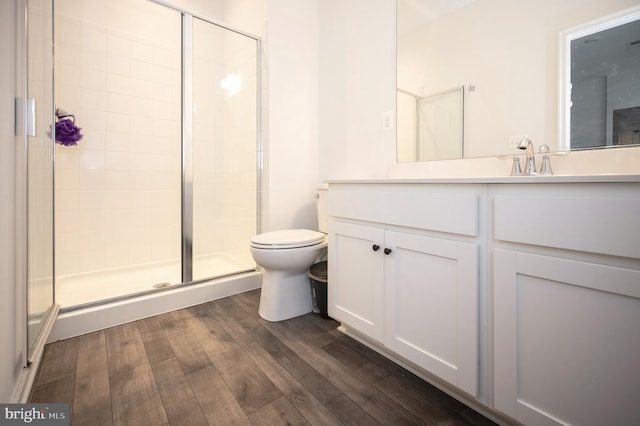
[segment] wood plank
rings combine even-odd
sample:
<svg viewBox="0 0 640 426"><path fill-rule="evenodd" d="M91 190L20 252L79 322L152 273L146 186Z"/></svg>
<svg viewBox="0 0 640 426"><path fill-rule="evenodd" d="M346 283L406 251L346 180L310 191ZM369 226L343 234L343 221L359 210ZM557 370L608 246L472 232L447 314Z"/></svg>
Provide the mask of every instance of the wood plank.
<svg viewBox="0 0 640 426"><path fill-rule="evenodd" d="M73 416L78 348L78 337L51 343L45 346L41 362L37 376L29 401L33 403L64 403L69 405L69 416Z"/></svg>
<svg viewBox="0 0 640 426"><path fill-rule="evenodd" d="M148 364L149 362L140 333L135 323L127 323L106 330L106 337L107 359L110 377L122 375L144 363Z"/></svg>
<svg viewBox="0 0 640 426"><path fill-rule="evenodd" d="M177 359L173 358L156 364L152 368L153 372L163 403L164 408L170 423L176 425L202 425L207 423L205 416Z"/></svg>
<svg viewBox="0 0 640 426"><path fill-rule="evenodd" d="M310 425L306 420L284 396L279 398L258 410L249 416L250 419L254 425L286 425L297 426Z"/></svg>
<svg viewBox="0 0 640 426"><path fill-rule="evenodd" d="M302 315L282 323L283 327L289 327L310 343L320 347L328 344L334 341L336 337L332 334L327 332L327 330L320 325L324 321L319 321L319 318L312 314Z"/></svg>
<svg viewBox="0 0 640 426"><path fill-rule="evenodd" d="M233 338L226 332L222 326L210 313L205 305L196 306L181 310L180 314L183 320L187 325L191 332L202 348L212 360L219 354L235 346L236 344Z"/></svg>
<svg viewBox="0 0 640 426"><path fill-rule="evenodd" d="M213 361L216 368L244 411L249 414L280 397L282 394L248 355L241 348L237 347L218 355Z"/></svg>
<svg viewBox="0 0 640 426"><path fill-rule="evenodd" d="M115 424L148 424L161 425L168 424L168 422L149 362L140 333L135 323L129 323L111 328L106 331L107 362L109 370L113 419Z"/></svg>
<svg viewBox="0 0 640 426"><path fill-rule="evenodd" d="M365 370L376 370L369 373L375 376L372 381L391 375L403 375L407 370L375 351L354 339L340 332L340 336L336 338L342 344L361 355L368 360L373 365L364 369Z"/></svg>
<svg viewBox="0 0 640 426"><path fill-rule="evenodd" d="M257 319L259 316L258 314L261 289L257 289L247 292L240 293L229 297L232 300L245 311Z"/></svg>
<svg viewBox="0 0 640 426"><path fill-rule="evenodd" d="M213 426L216 425L224 426L231 425L251 425L250 421L229 389L216 369L212 366L194 372L186 377L203 411L209 425Z"/></svg>
<svg viewBox="0 0 640 426"><path fill-rule="evenodd" d="M298 335L288 327L280 323L271 323L268 328L295 352L310 363L316 370L330 381L347 396L367 412L383 424L402 424L407 425L416 424L422 424L420 419L378 390L369 383L352 374L322 349L310 344L303 338Z"/></svg>
<svg viewBox="0 0 640 426"><path fill-rule="evenodd" d="M307 389L322 403L331 400L341 393L335 386L323 377L263 326L263 320L259 319L254 315L249 314L235 303L235 297L219 300L214 303L208 304L209 309L239 345L243 346L258 343L296 378ZM313 332L318 332L314 327Z"/></svg>
<svg viewBox="0 0 640 426"><path fill-rule="evenodd" d="M429 424L436 424L454 419L460 422L462 419L458 416L456 411L434 399L440 391L434 388L430 390L426 388L426 382L416 382L407 375L402 377L394 376L389 376L379 382L377 386L387 395L411 412L420 417Z"/></svg>
<svg viewBox="0 0 640 426"><path fill-rule="evenodd" d="M36 385L33 390L29 401L32 403L60 403L69 404L69 415L72 416L73 414L75 378L75 374Z"/></svg>
<svg viewBox="0 0 640 426"><path fill-rule="evenodd" d="M302 358L283 343L282 348L274 352L270 352L273 358L281 365L321 402L325 403L334 398L342 393L337 387Z"/></svg>
<svg viewBox="0 0 640 426"><path fill-rule="evenodd" d="M478 413L470 409L460 402L450 397L446 394L408 371L401 375L390 375L378 382L376 386L387 395L408 410L429 423L439 424L447 422L456 422L461 424L488 425L495 424Z"/></svg>
<svg viewBox="0 0 640 426"><path fill-rule="evenodd" d="M42 364L36 380L36 384L42 384L70 376L75 375L77 361L78 347L78 338L76 337L55 342L46 345L42 360Z"/></svg>
<svg viewBox="0 0 640 426"><path fill-rule="evenodd" d="M393 373L398 374L402 374L405 370L390 361L371 349L343 334L333 342L323 347L324 350L349 369L367 381L373 384Z"/></svg>
<svg viewBox="0 0 640 426"><path fill-rule="evenodd" d="M243 347L254 342L255 338L259 338L261 332L266 331L254 315L248 313L244 310L230 298L218 300L214 303L206 304L206 308L212 317L216 319L233 338L236 343L241 347Z"/></svg>
<svg viewBox="0 0 640 426"><path fill-rule="evenodd" d="M198 341L193 335L179 312L176 311L158 316L158 320L162 327L166 335L171 347L185 374L189 374L213 364Z"/></svg>
<svg viewBox="0 0 640 426"><path fill-rule="evenodd" d="M157 316L139 320L136 322L142 339L149 362L152 366L157 363L162 362L176 356L171 345L163 329Z"/></svg>
<svg viewBox="0 0 640 426"><path fill-rule="evenodd" d="M172 347L181 366L186 375L206 367L212 365L212 361L196 339L195 339L191 333L172 335L169 339Z"/></svg>
<svg viewBox="0 0 640 426"><path fill-rule="evenodd" d="M372 417L357 404L343 394L341 394L326 404L327 409L331 410L334 414L337 417L341 420L342 424L350 426L368 426L377 425L381 424Z"/></svg>
<svg viewBox="0 0 640 426"><path fill-rule="evenodd" d="M105 425L112 424L111 398L109 380L105 331L99 331L78 337L78 353L76 379L73 410L73 422L79 424L88 424Z"/></svg>
<svg viewBox="0 0 640 426"><path fill-rule="evenodd" d="M253 344L244 349L252 359L287 398L300 413L313 425L341 425L340 421L310 392L303 386L262 347L257 344Z"/></svg>
<svg viewBox="0 0 640 426"><path fill-rule="evenodd" d="M156 318L158 322L167 336L170 336L182 334L189 332L188 325L185 323L180 311L171 311L157 316Z"/></svg>
<svg viewBox="0 0 640 426"><path fill-rule="evenodd" d="M148 363L144 363L110 378L113 420L115 425L165 425L169 424L159 392L156 386L154 377Z"/></svg>

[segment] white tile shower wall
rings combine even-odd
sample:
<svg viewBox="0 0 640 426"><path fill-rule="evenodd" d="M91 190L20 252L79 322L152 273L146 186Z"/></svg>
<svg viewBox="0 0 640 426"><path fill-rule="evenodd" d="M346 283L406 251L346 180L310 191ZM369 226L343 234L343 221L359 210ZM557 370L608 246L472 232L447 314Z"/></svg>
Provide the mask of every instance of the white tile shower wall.
<svg viewBox="0 0 640 426"><path fill-rule="evenodd" d="M148 2L119 0L110 2L86 1L81 4L62 0L56 3L56 105L73 113L85 136L75 148L56 146L56 266L58 275L63 275L140 263L177 259L180 254L180 17L177 13Z"/></svg>

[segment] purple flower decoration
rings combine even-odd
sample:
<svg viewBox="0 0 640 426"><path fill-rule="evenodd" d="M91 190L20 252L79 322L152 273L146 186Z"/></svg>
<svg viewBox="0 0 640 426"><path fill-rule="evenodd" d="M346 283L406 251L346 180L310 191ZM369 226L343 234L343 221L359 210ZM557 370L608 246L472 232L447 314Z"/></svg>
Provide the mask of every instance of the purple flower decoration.
<svg viewBox="0 0 640 426"><path fill-rule="evenodd" d="M64 118L57 121L55 125L55 137L56 143L66 146L76 146L78 141L84 137L80 132L81 128L77 127L71 119Z"/></svg>

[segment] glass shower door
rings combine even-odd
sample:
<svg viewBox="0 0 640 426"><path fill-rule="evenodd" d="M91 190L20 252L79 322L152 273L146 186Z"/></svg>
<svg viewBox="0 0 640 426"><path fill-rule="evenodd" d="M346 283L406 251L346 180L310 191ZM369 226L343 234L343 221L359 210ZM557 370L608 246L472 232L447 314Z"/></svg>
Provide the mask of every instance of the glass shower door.
<svg viewBox="0 0 640 426"><path fill-rule="evenodd" d="M103 3L86 0L56 0L55 17L56 106L73 115L84 136L74 147L56 144L55 189L56 239L56 302L69 309L131 296L161 288L255 270L248 243L257 230L259 40L193 16L167 4L144 0L112 0Z"/></svg>
<svg viewBox="0 0 640 426"><path fill-rule="evenodd" d="M254 269L255 265L250 253L249 244L251 237L256 234L257 224L258 80L258 41L250 37L193 17L191 74L192 78L192 125L191 172L186 175L191 177L192 192L192 281L223 276Z"/></svg>
<svg viewBox="0 0 640 426"><path fill-rule="evenodd" d="M53 239L53 166L54 156L52 136L53 114L53 90L52 13L52 0L27 0L26 5L27 9L27 35L26 98L30 100L28 108L34 112L32 124L27 126L26 146L27 218L27 335L29 359L32 359L37 351L41 350L58 309L54 302Z"/></svg>

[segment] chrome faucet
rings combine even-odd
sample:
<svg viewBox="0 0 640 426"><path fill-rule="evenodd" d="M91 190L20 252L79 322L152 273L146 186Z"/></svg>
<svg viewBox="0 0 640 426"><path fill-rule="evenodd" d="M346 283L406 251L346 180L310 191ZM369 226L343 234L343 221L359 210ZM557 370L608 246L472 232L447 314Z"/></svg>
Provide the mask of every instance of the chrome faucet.
<svg viewBox="0 0 640 426"><path fill-rule="evenodd" d="M523 138L518 145L518 149L526 150L526 164L525 168L524 175L531 176L537 175L535 164L535 158L533 144L531 140L527 138Z"/></svg>

